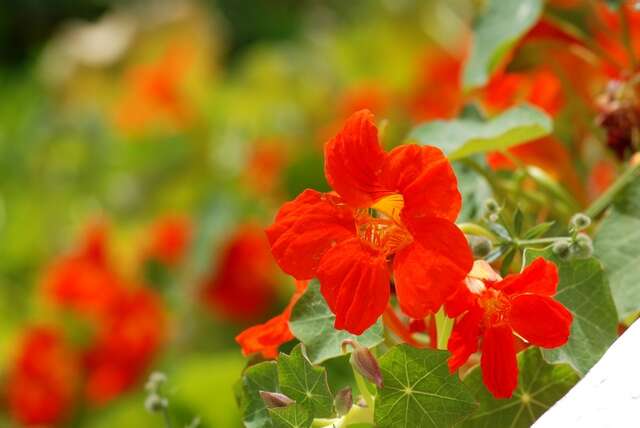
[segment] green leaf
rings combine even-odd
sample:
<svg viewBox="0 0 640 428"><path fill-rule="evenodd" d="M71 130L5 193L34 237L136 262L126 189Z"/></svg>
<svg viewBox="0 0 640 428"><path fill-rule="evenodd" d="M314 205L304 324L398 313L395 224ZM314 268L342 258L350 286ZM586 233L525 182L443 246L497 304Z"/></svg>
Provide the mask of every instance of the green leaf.
<svg viewBox="0 0 640 428"><path fill-rule="evenodd" d="M242 394L239 401L244 424L246 428L269 428L273 427L268 411L262 399L259 394L259 391L267 391L274 392L278 391L278 370L275 362L271 361L257 364L246 369L242 378Z"/></svg>
<svg viewBox="0 0 640 428"><path fill-rule="evenodd" d="M477 153L504 150L510 147L537 139L547 135L552 131L552 119L541 110L526 104L513 107L490 120L485 122L467 119L437 120L421 125L412 130L408 138L424 145L436 146L443 150L452 161L470 156Z"/></svg>
<svg viewBox="0 0 640 428"><path fill-rule="evenodd" d="M525 232L523 239L532 239L540 237L547 233L555 223L555 221L549 221L551 222L546 222L538 224L534 226Z"/></svg>
<svg viewBox="0 0 640 428"><path fill-rule="evenodd" d="M328 307L325 300L320 291L320 287L318 281L313 281L309 285L305 293L299 300L293 309L289 325L293 335L304 344L306 353L312 363L317 364L331 358L342 355L340 346L344 339L356 339L361 345L368 347L376 346L383 341L383 330L382 323L379 319L374 325L358 336L334 329L335 316Z"/></svg>
<svg viewBox="0 0 640 428"><path fill-rule="evenodd" d="M333 415L333 397L327 383L326 370L322 367L314 367L302 353L302 345L298 344L291 352L290 355L280 354L277 369L281 392L296 401L296 403L304 407L315 417L328 417Z"/></svg>
<svg viewBox="0 0 640 428"><path fill-rule="evenodd" d="M571 387L577 382L578 376L570 366L565 364L550 365L544 361L539 350L534 347L518 354L519 378L518 386L511 399L495 399L482 382L482 374L479 366L472 370L464 380L464 384L472 390L480 405L479 409L468 419L463 422L462 427L475 428L493 428L497 427L528 428L550 407L566 394Z"/></svg>
<svg viewBox="0 0 640 428"><path fill-rule="evenodd" d="M568 363L583 375L595 364L615 340L617 336L617 315L615 307L601 263L593 257L586 259L575 259L568 261L563 261L553 254L550 248L540 250L526 249L524 256L526 265L538 257L543 257L553 262L558 266L559 276L558 290L555 298L572 312L573 318L570 337L567 343L562 347L543 351L544 358L550 363L563 362Z"/></svg>
<svg viewBox="0 0 640 428"><path fill-rule="evenodd" d="M463 202L461 210L458 217L457 222L467 222L481 217L483 204L485 200L492 196L491 189L484 177L480 175L464 163L457 162L452 165L457 178L459 190L461 194Z"/></svg>
<svg viewBox="0 0 640 428"><path fill-rule="evenodd" d="M640 277L640 178L636 178L624 191L617 200L607 216L600 225L594 240L595 255L601 260L605 267L605 271L608 277L613 297L618 311L619 319L623 320L640 310L640 287L638 281Z"/></svg>
<svg viewBox="0 0 640 428"><path fill-rule="evenodd" d="M488 82L492 73L517 42L538 20L542 12L543 6L542 0L487 0L483 12L477 17L473 27L474 34L470 57L463 70L463 88L468 89L484 85Z"/></svg>
<svg viewBox="0 0 640 428"><path fill-rule="evenodd" d="M404 427L439 428L451 426L470 414L476 407L475 401L456 375L450 375L447 365L448 352L426 349L416 349L404 344L394 347L381 357L379 361L384 380L384 387L380 390L376 403L374 417L377 426L381 428L392 427Z"/></svg>
<svg viewBox="0 0 640 428"><path fill-rule="evenodd" d="M273 428L309 428L313 420L313 417L305 407L296 403L285 407L275 408L268 409L270 415L273 423Z"/></svg>

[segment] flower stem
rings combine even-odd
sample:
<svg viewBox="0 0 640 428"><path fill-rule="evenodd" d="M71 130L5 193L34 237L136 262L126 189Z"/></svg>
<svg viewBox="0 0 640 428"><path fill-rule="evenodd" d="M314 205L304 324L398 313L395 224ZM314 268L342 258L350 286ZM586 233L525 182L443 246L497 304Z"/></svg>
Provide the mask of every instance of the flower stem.
<svg viewBox="0 0 640 428"><path fill-rule="evenodd" d="M364 379L354 368L353 371L354 377L360 393L369 408L372 409L374 408L374 399Z"/></svg>
<svg viewBox="0 0 640 428"><path fill-rule="evenodd" d="M172 426L168 410L167 408L164 408L162 412L163 414L163 416L165 428L172 428Z"/></svg>
<svg viewBox="0 0 640 428"><path fill-rule="evenodd" d="M453 327L454 319L447 317L442 306L435 315L436 328L437 334L437 349L442 350L446 350L448 341Z"/></svg>
<svg viewBox="0 0 640 428"><path fill-rule="evenodd" d="M640 163L636 163L631 165L610 187L587 208L584 212L585 214L593 219L600 215L612 202L619 192L623 189L634 179L640 174Z"/></svg>
<svg viewBox="0 0 640 428"><path fill-rule="evenodd" d="M559 239L563 239L561 238L555 237L551 237L549 238L543 238L524 240L516 240L516 244L519 246L529 245L550 244L554 243Z"/></svg>

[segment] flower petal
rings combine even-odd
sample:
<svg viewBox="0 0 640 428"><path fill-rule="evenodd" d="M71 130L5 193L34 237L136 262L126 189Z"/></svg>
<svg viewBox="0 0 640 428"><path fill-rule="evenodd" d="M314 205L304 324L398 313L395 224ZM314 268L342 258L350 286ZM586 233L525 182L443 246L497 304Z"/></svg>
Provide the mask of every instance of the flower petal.
<svg viewBox="0 0 640 428"><path fill-rule="evenodd" d="M325 145L325 175L330 185L346 202L354 207L369 207L380 197L389 192L382 188L379 177L386 155L378 141L378 131L373 121L373 115L367 110L361 110L349 117L341 131Z"/></svg>
<svg viewBox="0 0 640 428"><path fill-rule="evenodd" d="M321 291L333 313L336 315L335 328L341 330L345 330L358 335L375 323L378 318L384 311L389 299L390 290L388 269L383 255L355 238L338 244L329 250L323 258L318 268L317 275L321 285Z"/></svg>
<svg viewBox="0 0 640 428"><path fill-rule="evenodd" d="M394 260L394 276L399 303L404 312L412 318L422 318L431 312L435 312L460 287L464 286L463 281L473 265L473 258L463 233L451 222L437 218L422 218L413 224L419 228L411 230L415 242L397 253Z"/></svg>
<svg viewBox="0 0 640 428"><path fill-rule="evenodd" d="M384 186L392 191L402 194L404 199L404 207L402 215L405 221L418 217L438 217L446 219L452 222L456 220L461 206L461 196L457 187L457 180L450 163L441 150L431 146L420 146L413 144L408 144L397 147L390 152L384 164L382 175L384 182Z"/></svg>
<svg viewBox="0 0 640 428"><path fill-rule="evenodd" d="M239 334L235 339L237 343L241 346L243 354L247 356L257 353L261 353L264 358L273 359L277 357L279 346L293 338L288 326L288 318L281 314L264 323L250 327Z"/></svg>
<svg viewBox="0 0 640 428"><path fill-rule="evenodd" d="M532 293L550 296L555 295L559 279L556 265L540 257L538 257L520 273L507 276L504 280L493 285L494 288L502 290L505 294L513 295L527 292Z"/></svg>
<svg viewBox="0 0 640 428"><path fill-rule="evenodd" d="M351 237L355 236L355 224L352 210L343 203L339 197L331 194L324 194L313 190L307 189L294 200L284 204L276 217L275 221L266 231L273 255L282 270L300 280L313 278L320 260L327 250L337 243Z"/></svg>
<svg viewBox="0 0 640 428"><path fill-rule="evenodd" d="M511 307L510 323L515 332L532 344L547 348L552 348L564 345L569 337L572 320L572 314L560 303L547 296L532 294L522 294L513 299Z"/></svg>
<svg viewBox="0 0 640 428"><path fill-rule="evenodd" d="M455 324L448 342L447 347L451 354L448 363L449 369L452 373L464 364L473 353L477 350L480 333L480 326L482 319L483 313L480 309L476 308L467 313L459 320Z"/></svg>
<svg viewBox="0 0 640 428"><path fill-rule="evenodd" d="M488 390L497 398L510 398L518 383L518 371L514 341L511 329L506 323L500 325L491 327L485 330L483 344L481 363L483 381Z"/></svg>

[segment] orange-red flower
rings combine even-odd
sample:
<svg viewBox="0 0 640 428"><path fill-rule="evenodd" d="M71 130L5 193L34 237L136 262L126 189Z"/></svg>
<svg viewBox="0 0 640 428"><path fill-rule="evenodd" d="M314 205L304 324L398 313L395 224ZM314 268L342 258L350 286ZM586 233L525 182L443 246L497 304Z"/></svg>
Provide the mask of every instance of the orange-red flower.
<svg viewBox="0 0 640 428"><path fill-rule="evenodd" d="M283 344L293 339L294 337L289 328L288 324L293 308L306 289L308 281L296 281L296 290L292 296L289 303L283 312L266 322L249 328L240 333L236 338L237 343L241 346L243 354L247 356L258 353L262 354L264 358L271 359L276 358L278 354L278 348Z"/></svg>
<svg viewBox="0 0 640 428"><path fill-rule="evenodd" d="M18 354L9 372L7 398L10 411L13 419L26 426L47 426L59 423L69 416L80 377L78 363L76 356L63 339L62 335L54 329L45 327L34 327L27 331L20 344Z"/></svg>
<svg viewBox="0 0 640 428"><path fill-rule="evenodd" d="M359 334L374 323L383 312L389 300L391 275L388 263L392 263L392 271L399 303L404 312L414 318L421 318L440 307L471 268L472 260L464 235L454 224L460 209L461 201L456 179L450 164L439 149L429 146L403 145L387 153L381 148L372 114L365 110L352 114L341 131L325 145L325 176L335 192L326 194L307 189L294 200L283 205L267 234L276 261L285 272L300 280L318 277L321 290L330 308L336 315L335 327Z"/></svg>
<svg viewBox="0 0 640 428"><path fill-rule="evenodd" d="M181 129L193 119L193 112L185 95L184 84L189 70L193 63L193 53L191 48L187 43L175 42L167 47L162 56L152 63L140 65L132 68L126 76L126 94L116 106L116 123L123 130L129 132L137 132L143 130L151 125L168 124L175 128Z"/></svg>
<svg viewBox="0 0 640 428"><path fill-rule="evenodd" d="M276 281L275 277L276 267L266 238L262 229L255 224L247 224L238 228L222 249L220 257L210 277L205 280L202 289L202 294L204 301L214 312L232 320L241 321L255 320L259 316L263 315L275 299Z"/></svg>
<svg viewBox="0 0 640 428"><path fill-rule="evenodd" d="M151 232L151 238L145 256L154 259L168 266L175 266L182 260L191 241L192 230L192 226L190 221L187 217L179 215L169 215L158 220L153 226Z"/></svg>
<svg viewBox="0 0 640 428"><path fill-rule="evenodd" d="M482 349L481 366L484 384L496 398L510 398L517 385L518 375L515 334L532 344L546 348L553 348L564 345L569 338L572 315L563 305L553 299L557 289L558 274L556 265L539 257L519 274L510 275L503 279L484 261L476 261L472 270L465 281L466 287L460 287L447 303L446 308L449 316L458 317L448 343L448 348L452 355L449 360L449 367L452 372L464 364L471 355L477 351L479 339L482 338Z"/></svg>

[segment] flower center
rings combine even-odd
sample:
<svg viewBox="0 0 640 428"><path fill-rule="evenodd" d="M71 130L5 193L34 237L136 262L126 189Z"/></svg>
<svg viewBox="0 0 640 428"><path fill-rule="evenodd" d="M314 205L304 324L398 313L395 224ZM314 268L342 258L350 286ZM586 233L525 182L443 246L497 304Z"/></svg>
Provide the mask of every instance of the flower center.
<svg viewBox="0 0 640 428"><path fill-rule="evenodd" d="M356 211L356 225L359 238L375 249L381 252L386 256L390 256L411 243L413 239L399 218L404 204L403 196L399 194L394 194L378 200L370 209L361 209Z"/></svg>
<svg viewBox="0 0 640 428"><path fill-rule="evenodd" d="M499 324L507 320L511 305L509 299L501 292L494 289L488 288L479 299L479 303L483 308L485 312L485 321L491 325Z"/></svg>

